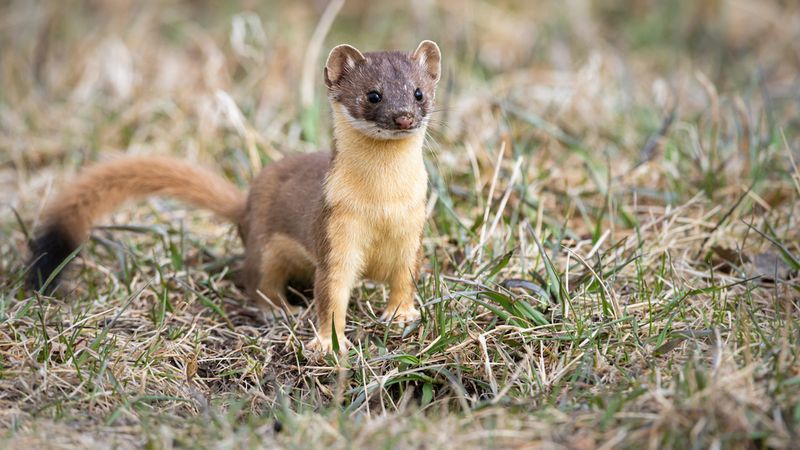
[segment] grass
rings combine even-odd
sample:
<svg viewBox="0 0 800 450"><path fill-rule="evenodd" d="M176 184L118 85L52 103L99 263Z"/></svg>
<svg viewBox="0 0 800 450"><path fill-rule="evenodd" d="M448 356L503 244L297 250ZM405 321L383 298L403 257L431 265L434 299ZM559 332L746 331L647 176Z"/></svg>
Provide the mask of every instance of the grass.
<svg viewBox="0 0 800 450"><path fill-rule="evenodd" d="M0 7L0 403L1 438L5 448L81 447L324 448L795 448L800 424L800 229L799 10L792 2L741 0L655 2L646 0L570 4L472 1L380 4L350 0L336 14L329 30L319 26L325 2L265 2L77 3L9 1ZM286 154L330 146L330 124L318 69L329 46L345 41L363 49L412 48L423 38L435 39L443 49L445 70L427 153L431 181L424 272L417 285L422 322L406 330L385 327L376 320L387 296L383 288L366 282L354 291L347 337L355 344L347 357L311 366L300 351L312 334L313 313L270 319L259 314L236 285L242 250L232 226L168 200L154 199L124 207L95 231L53 298L24 290L28 239L45 200L87 164L117 154L174 154L218 169L244 188L259 168ZM302 77L308 52L321 54L310 76Z"/></svg>

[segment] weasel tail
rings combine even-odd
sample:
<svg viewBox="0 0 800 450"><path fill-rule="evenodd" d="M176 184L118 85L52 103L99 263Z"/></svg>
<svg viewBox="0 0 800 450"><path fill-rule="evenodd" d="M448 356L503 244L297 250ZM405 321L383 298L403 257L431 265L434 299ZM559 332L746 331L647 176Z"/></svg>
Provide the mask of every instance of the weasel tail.
<svg viewBox="0 0 800 450"><path fill-rule="evenodd" d="M218 174L175 158L145 156L123 158L91 166L54 198L50 200L43 213L41 224L30 244L32 259L28 282L31 287L39 288L68 256L78 248L88 237L93 225L126 201L152 196L164 196L178 199L196 207L207 209L236 224L240 223L244 214L247 197L238 188Z"/></svg>

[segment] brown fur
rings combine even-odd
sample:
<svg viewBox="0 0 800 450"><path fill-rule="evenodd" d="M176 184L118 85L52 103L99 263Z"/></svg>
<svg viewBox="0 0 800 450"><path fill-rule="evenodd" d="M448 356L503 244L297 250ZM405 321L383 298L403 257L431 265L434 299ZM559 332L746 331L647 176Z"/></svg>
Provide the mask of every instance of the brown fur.
<svg viewBox="0 0 800 450"><path fill-rule="evenodd" d="M172 158L131 158L93 166L45 209L43 230L48 231L46 238L32 243L35 258L57 247L51 243L66 234L74 245L86 238L92 225L124 200L150 195L167 195L213 211L237 224L245 246L244 281L249 297L263 306L293 309L286 299L286 284L291 280L313 281L318 320L316 339L308 346L321 354L331 350L334 331L343 345L347 306L353 285L363 276L389 284L391 291L384 319L407 321L419 317L414 305L414 281L420 265L420 241L424 224L427 178L422 153L425 129L439 72L438 46L425 40L413 54L390 52L362 54L350 46L339 46L330 53L325 73L334 116L334 152L289 156L265 168L253 181L247 200L233 185L217 175ZM386 99L383 105L364 106L366 92L381 88ZM397 114L414 115L414 128L398 130L393 119ZM415 96L414 89L424 89L424 101ZM56 251L62 258L70 247ZM50 271L52 261L41 266Z"/></svg>
<svg viewBox="0 0 800 450"><path fill-rule="evenodd" d="M63 226L73 240L80 242L87 238L92 225L111 212L123 201L154 195L172 197L182 200L194 206L208 209L236 224L242 219L246 195L229 182L213 172L173 158L147 156L143 157L129 157L95 165L86 170L81 177L51 200L44 212L42 221L45 226L57 223Z"/></svg>

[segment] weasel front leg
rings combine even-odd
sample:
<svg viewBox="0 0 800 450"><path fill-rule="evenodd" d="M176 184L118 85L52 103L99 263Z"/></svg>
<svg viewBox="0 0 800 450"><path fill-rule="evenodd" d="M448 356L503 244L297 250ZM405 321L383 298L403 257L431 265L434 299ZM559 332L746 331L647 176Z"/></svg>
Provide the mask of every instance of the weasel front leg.
<svg viewBox="0 0 800 450"><path fill-rule="evenodd" d="M402 252L404 257L400 260L398 265L392 273L389 280L390 294L386 308L381 317L381 321L387 322L391 320L397 323L407 323L419 320L420 314L414 305L415 279L418 275L421 258L421 246L417 240L415 244L410 244L407 252Z"/></svg>
<svg viewBox="0 0 800 450"><path fill-rule="evenodd" d="M335 327L340 353L344 353L349 345L344 333L345 329L347 309L351 292L358 275L357 271L346 265L335 265L325 270L318 270L315 279L315 287L314 291L317 314L317 336L308 344L308 348L314 353L330 354L333 350L333 327Z"/></svg>
<svg viewBox="0 0 800 450"><path fill-rule="evenodd" d="M356 227L351 224L341 224L335 228L336 234L330 233L330 250L325 260L320 262L316 272L314 292L317 314L317 335L308 345L309 350L316 354L327 354L333 351L333 338L334 326L338 342L340 353L345 353L349 343L345 336L345 329L347 309L352 290L360 275L363 264L363 255Z"/></svg>

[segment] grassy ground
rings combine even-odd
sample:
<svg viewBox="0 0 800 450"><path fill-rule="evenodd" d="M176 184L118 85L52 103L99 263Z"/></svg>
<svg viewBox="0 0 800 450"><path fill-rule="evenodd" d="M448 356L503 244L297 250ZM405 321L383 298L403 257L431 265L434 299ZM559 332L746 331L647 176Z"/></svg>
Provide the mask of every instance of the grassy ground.
<svg viewBox="0 0 800 450"><path fill-rule="evenodd" d="M796 448L800 435L800 151L800 7L795 2L766 0L502 2L347 2L325 31L324 2L32 2L20 0L0 4L0 438L6 448L74 447L345 448ZM171 154L217 168L243 187L259 168L288 153L330 146L328 111L319 75L324 55L336 43L349 42L364 50L414 47L423 37L438 41L443 50L445 71L438 97L441 108L427 150L431 182L424 273L418 284L422 323L402 331L377 323L386 290L366 282L353 293L348 335L356 347L341 361L309 366L300 350L312 334L310 311L293 318L268 319L247 303L235 282L242 249L231 226L165 199L153 199L123 208L95 232L57 294L47 298L23 290L27 239L43 203L84 165L120 154Z"/></svg>

